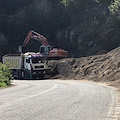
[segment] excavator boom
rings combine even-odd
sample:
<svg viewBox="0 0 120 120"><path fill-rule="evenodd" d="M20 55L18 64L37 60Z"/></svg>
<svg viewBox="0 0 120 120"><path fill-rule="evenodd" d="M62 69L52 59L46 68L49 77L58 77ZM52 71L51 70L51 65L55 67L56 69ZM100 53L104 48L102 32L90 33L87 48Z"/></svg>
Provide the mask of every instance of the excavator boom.
<svg viewBox="0 0 120 120"><path fill-rule="evenodd" d="M23 46L27 45L27 43L31 40L29 39L34 39L40 42L41 42L42 45L49 46L48 41L47 43L47 38L42 35L41 35L36 32L32 30L30 30L24 42L23 41Z"/></svg>

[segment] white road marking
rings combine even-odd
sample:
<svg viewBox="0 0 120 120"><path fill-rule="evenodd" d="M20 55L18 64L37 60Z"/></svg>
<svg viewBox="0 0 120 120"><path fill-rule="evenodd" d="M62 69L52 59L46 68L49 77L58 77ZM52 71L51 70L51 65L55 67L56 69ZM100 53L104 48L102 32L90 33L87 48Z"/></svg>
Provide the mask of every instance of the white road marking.
<svg viewBox="0 0 120 120"><path fill-rule="evenodd" d="M112 101L111 106L108 113L107 118L104 120L118 120L120 111L120 107L118 106L119 104L117 100L118 100L118 96L116 94L116 97L114 93L114 96L111 90L110 92L112 97Z"/></svg>
<svg viewBox="0 0 120 120"><path fill-rule="evenodd" d="M59 86L55 84L54 86L40 93L29 96L16 100L9 102L6 103L0 106L0 107L4 107L7 106L12 105L12 103L18 102L24 100L38 96L44 94L53 90L57 88Z"/></svg>

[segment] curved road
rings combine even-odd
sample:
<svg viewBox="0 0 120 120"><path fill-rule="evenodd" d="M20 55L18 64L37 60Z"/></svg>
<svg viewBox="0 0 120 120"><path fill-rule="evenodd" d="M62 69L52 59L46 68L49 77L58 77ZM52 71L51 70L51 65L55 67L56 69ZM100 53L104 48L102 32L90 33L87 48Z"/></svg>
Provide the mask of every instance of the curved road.
<svg viewBox="0 0 120 120"><path fill-rule="evenodd" d="M117 95L111 88L105 86L90 82L71 81L51 80L40 80L42 81L32 80L29 81L25 80L14 80L13 82L15 86L4 89L0 89L0 120L117 120L117 119L119 112L118 110Z"/></svg>

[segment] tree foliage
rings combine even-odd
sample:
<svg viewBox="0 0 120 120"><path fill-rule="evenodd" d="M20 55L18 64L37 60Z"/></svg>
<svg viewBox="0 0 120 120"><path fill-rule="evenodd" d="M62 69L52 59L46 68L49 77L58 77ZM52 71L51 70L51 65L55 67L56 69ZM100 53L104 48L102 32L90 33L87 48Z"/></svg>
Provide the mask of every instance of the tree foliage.
<svg viewBox="0 0 120 120"><path fill-rule="evenodd" d="M114 0L114 3L113 0L109 6L109 9L111 13L115 18L120 19L120 0Z"/></svg>
<svg viewBox="0 0 120 120"><path fill-rule="evenodd" d="M4 65L1 63L0 64L0 87L6 87L11 85L11 83L12 77L11 72L8 66Z"/></svg>

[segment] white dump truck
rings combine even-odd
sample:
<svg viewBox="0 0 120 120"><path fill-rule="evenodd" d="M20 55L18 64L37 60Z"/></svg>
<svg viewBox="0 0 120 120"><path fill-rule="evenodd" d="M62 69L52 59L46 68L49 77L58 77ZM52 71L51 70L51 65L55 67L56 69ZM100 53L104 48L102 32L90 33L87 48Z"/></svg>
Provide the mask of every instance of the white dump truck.
<svg viewBox="0 0 120 120"><path fill-rule="evenodd" d="M5 64L9 65L12 71L13 77L16 78L22 79L27 78L38 78L43 79L45 74L46 74L47 66L47 62L44 56L43 55L31 52L28 52L24 54L8 54L4 56L3 57L3 64Z"/></svg>

